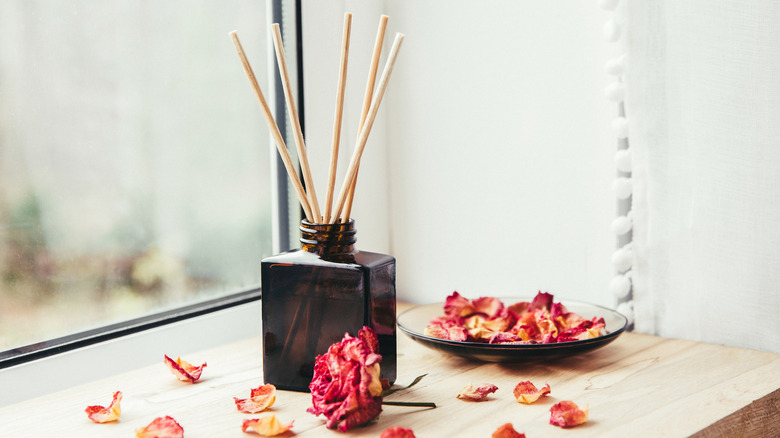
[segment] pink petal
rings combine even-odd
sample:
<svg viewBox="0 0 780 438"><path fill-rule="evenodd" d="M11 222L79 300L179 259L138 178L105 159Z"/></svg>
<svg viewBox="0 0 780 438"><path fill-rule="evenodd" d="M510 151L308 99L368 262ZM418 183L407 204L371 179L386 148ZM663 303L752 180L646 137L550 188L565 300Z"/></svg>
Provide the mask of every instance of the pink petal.
<svg viewBox="0 0 780 438"><path fill-rule="evenodd" d="M476 386L472 385L468 385L461 390L457 397L457 398L466 400L475 401L482 401L486 399L488 395L497 391L498 387L492 384L488 383L484 383Z"/></svg>
<svg viewBox="0 0 780 438"><path fill-rule="evenodd" d="M233 397L238 410L245 413L257 413L266 409L274 404L276 397L276 387L270 383L251 390L250 398L246 399L240 399Z"/></svg>
<svg viewBox="0 0 780 438"><path fill-rule="evenodd" d="M136 430L136 438L183 438L183 428L170 416L156 418L147 426Z"/></svg>
<svg viewBox="0 0 780 438"><path fill-rule="evenodd" d="M242 424L242 431L248 433L255 433L261 436L274 436L282 434L291 429L293 425L293 420L288 424L282 424L275 415L272 414L258 419L254 419L244 420Z"/></svg>
<svg viewBox="0 0 780 438"><path fill-rule="evenodd" d="M514 428L511 423L505 423L493 432L490 438L526 438L525 434L517 432Z"/></svg>
<svg viewBox="0 0 780 438"><path fill-rule="evenodd" d="M113 395L113 399L108 407L96 406L88 406L85 411L88 415L89 419L96 423L104 423L118 420L121 414L120 403L123 395L120 391L116 391Z"/></svg>
<svg viewBox="0 0 780 438"><path fill-rule="evenodd" d="M513 394L518 402L528 404L530 404L538 400L541 396L549 394L551 392L549 384L545 384L544 388L538 389L531 381L524 381L518 383L514 389Z"/></svg>
<svg viewBox="0 0 780 438"><path fill-rule="evenodd" d="M397 426L386 429L381 433L380 438L416 438L412 430L404 428Z"/></svg>
<svg viewBox="0 0 780 438"><path fill-rule="evenodd" d="M208 365L204 363L200 366L194 366L178 357L175 361L166 355L164 357L164 362L174 376L181 381L189 381L194 384L201 376L203 369Z"/></svg>
<svg viewBox="0 0 780 438"><path fill-rule="evenodd" d="M588 418L588 409L581 410L574 402L566 400L556 404L551 407L550 412L551 412L550 423L551 424L561 427L573 427L585 423Z"/></svg>

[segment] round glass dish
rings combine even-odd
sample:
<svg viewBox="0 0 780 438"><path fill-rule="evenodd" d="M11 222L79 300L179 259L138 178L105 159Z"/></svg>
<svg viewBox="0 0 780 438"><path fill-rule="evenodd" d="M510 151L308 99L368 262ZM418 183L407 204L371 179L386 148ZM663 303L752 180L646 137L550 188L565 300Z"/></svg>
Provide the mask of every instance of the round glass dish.
<svg viewBox="0 0 780 438"><path fill-rule="evenodd" d="M600 337L583 340L550 344L529 344L513 345L455 341L440 339L424 335L425 328L433 318L444 314L443 307L445 303L436 303L415 307L404 312L398 316L398 328L415 340L430 348L468 358L490 362L515 362L569 356L600 348L615 340L626 329L627 321L625 316L611 309L592 304L570 301L561 301L568 311L577 313L585 318L604 317L606 334ZM508 305L520 301L531 301L532 298L502 298L502 302Z"/></svg>

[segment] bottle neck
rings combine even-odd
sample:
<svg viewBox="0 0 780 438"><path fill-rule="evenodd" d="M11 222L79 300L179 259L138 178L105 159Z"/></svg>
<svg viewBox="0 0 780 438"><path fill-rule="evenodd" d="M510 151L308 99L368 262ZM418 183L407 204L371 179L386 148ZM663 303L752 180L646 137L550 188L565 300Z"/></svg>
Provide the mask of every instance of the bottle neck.
<svg viewBox="0 0 780 438"><path fill-rule="evenodd" d="M323 224L314 224L303 219L300 226L301 234L300 240L302 250L322 256L329 255L345 255L355 253L356 232L353 219L345 223Z"/></svg>

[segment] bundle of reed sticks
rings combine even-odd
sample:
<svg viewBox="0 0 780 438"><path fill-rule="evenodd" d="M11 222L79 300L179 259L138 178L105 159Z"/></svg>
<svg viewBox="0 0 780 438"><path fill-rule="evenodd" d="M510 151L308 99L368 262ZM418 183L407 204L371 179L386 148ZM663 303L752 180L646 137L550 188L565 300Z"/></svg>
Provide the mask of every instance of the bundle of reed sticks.
<svg viewBox="0 0 780 438"><path fill-rule="evenodd" d="M321 211L314 186L301 127L292 93L279 23L272 25L272 35L287 107L293 130L297 153L304 183L301 182L282 135L276 123L241 44L236 31L231 31L230 35L248 78L258 100L272 136L292 183L307 220L312 223L323 223L332 224L338 221L345 222L349 220L361 158L396 60L404 35L397 32L379 81L375 88L376 78L388 17L381 15L369 71L358 130L358 135L352 157L335 204L333 200L340 140L351 29L352 13L346 13L344 19L337 96L325 211Z"/></svg>

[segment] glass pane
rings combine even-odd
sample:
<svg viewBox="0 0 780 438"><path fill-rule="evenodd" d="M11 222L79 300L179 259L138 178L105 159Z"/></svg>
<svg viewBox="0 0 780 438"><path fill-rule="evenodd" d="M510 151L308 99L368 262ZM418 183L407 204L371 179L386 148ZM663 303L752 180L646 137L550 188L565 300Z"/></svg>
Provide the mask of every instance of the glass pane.
<svg viewBox="0 0 780 438"><path fill-rule="evenodd" d="M237 29L259 79L267 76L266 3L258 0L144 1L134 0L58 1L3 0L0 4L0 322L0 351L212 298L259 285L260 259L271 253L271 215L268 132L228 34Z"/></svg>

